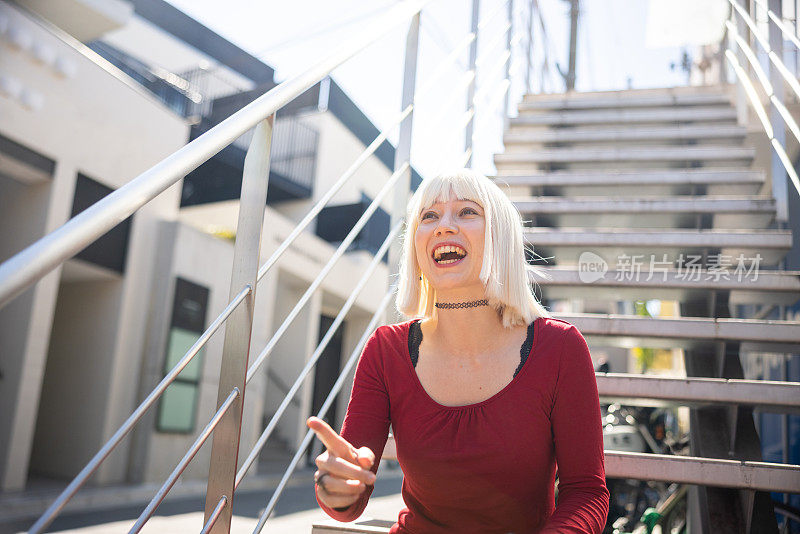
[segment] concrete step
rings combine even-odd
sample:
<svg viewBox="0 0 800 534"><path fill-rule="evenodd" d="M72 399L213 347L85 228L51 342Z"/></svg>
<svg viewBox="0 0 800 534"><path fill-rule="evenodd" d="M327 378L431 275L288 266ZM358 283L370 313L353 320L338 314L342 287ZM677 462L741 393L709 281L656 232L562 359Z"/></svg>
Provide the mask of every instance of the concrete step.
<svg viewBox="0 0 800 534"><path fill-rule="evenodd" d="M567 96L560 95L556 98L539 98L527 96L519 106L519 111L560 110L581 109L618 108L631 108L677 106L696 106L731 105L731 98L725 93L651 94L629 94L624 91L615 93L582 93L581 97L571 95Z"/></svg>
<svg viewBox="0 0 800 534"><path fill-rule="evenodd" d="M654 196L691 195L755 195L762 189L765 179L765 173L761 171L726 168L718 169L693 168L685 169L622 171L555 171L549 172L505 171L492 178L509 196L526 195L576 196L631 196L644 194Z"/></svg>
<svg viewBox="0 0 800 534"><path fill-rule="evenodd" d="M717 265L723 268L697 269L685 264L680 270L674 268L674 264L659 264L662 257L641 258L640 268L635 268L632 261L626 265L610 265L610 270L602 272L579 271L578 267L540 267L547 279L533 274L529 276L546 299L584 299L617 301L624 300L659 299L686 302L706 301L715 293L726 293L731 304L762 304L791 306L800 299L800 271L789 271L754 269L748 273L753 263L749 261L743 262L737 272L738 262L733 258L721 258Z"/></svg>
<svg viewBox="0 0 800 534"><path fill-rule="evenodd" d="M796 465L726 459L719 459L614 451L605 451L605 468L607 477L644 480L653 480L710 486L796 493L800 478L800 466Z"/></svg>
<svg viewBox="0 0 800 534"><path fill-rule="evenodd" d="M591 124L633 124L716 121L734 124L737 118L735 109L729 106L715 106L675 107L671 106L636 109L627 109L573 110L563 111L522 113L517 117L510 120L510 127L525 126L545 126Z"/></svg>
<svg viewBox="0 0 800 534"><path fill-rule="evenodd" d="M800 413L800 383L792 382L714 378L676 377L663 377L648 375L636 375L616 373L595 373L601 403L617 403L630 406L671 407L683 406L698 407L705 406L738 405L751 406L767 413Z"/></svg>
<svg viewBox="0 0 800 534"><path fill-rule="evenodd" d="M704 95L708 94L723 95L730 94L732 87L719 85L704 85L700 86L681 86L599 91L575 91L563 93L528 93L523 96L523 102L559 101L567 99L571 101L592 101L601 98L633 99L642 97L667 96Z"/></svg>
<svg viewBox="0 0 800 534"><path fill-rule="evenodd" d="M673 93L649 94L629 94L625 91L615 93L588 93L574 94L567 96L560 94L555 98L538 98L528 94L518 108L520 112L526 111L549 110L582 109L653 107L674 105L685 106L710 105L731 105L731 101L727 94L717 92L713 93L699 93L677 94Z"/></svg>
<svg viewBox="0 0 800 534"><path fill-rule="evenodd" d="M741 343L741 352L761 352L796 353L800 347L800 322L746 319L682 317L676 318L632 316L626 315L579 313L557 313L556 317L575 325L586 338L590 347L616 347L623 348L640 347L670 349L691 349L708 346L720 342L730 342Z"/></svg>
<svg viewBox="0 0 800 534"><path fill-rule="evenodd" d="M525 217L532 217L534 226L566 227L595 226L621 228L692 228L761 229L768 227L775 215L775 203L772 198L760 197L692 197L688 196L623 198L603 197L510 197L514 204Z"/></svg>
<svg viewBox="0 0 800 534"><path fill-rule="evenodd" d="M524 237L527 243L533 247L534 253L547 259L547 265L577 265L582 252L590 252L597 255L597 261L601 260L616 266L623 255L641 255L649 260L651 253L661 262L665 253L669 262L679 261L680 254L684 254L684 261L691 260L689 256L705 254L720 254L732 257L735 262L741 253L747 265L757 265L761 268L777 265L792 246L792 235L790 230L701 230L679 229L624 229L602 228L550 228L532 227L524 229ZM586 263L585 255L581 263Z"/></svg>
<svg viewBox="0 0 800 534"><path fill-rule="evenodd" d="M741 143L747 134L746 128L735 125L717 125L687 124L674 126L654 127L604 128L564 128L544 130L518 131L512 129L504 135L504 144L508 150L520 145L525 146L538 146L551 143L634 143L660 141L697 142L711 140Z"/></svg>
<svg viewBox="0 0 800 534"><path fill-rule="evenodd" d="M623 147L565 148L551 148L533 151L509 152L495 155L494 160L497 169L518 168L525 165L550 163L569 164L588 162L616 163L623 162L669 163L678 162L691 162L724 161L729 164L749 165L755 155L755 149L750 147L718 146L663 146L641 147L621 146Z"/></svg>

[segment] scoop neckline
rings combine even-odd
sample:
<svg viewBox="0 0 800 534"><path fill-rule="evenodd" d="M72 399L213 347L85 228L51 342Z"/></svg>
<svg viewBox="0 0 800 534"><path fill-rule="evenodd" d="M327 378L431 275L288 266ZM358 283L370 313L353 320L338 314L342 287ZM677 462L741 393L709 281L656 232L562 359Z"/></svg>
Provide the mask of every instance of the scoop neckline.
<svg viewBox="0 0 800 534"><path fill-rule="evenodd" d="M499 391L490 397L482 401L465 405L450 406L444 405L432 398L421 383L412 362L407 340L410 332L406 331L406 340L405 347L406 359L405 357L406 365L412 375L416 386L425 398L437 408L450 411L463 411L480 407L492 402L503 395L517 382L518 382L526 371L538 345L539 321L544 317L537 317L533 323L533 343L527 358L519 372ZM412 324L421 321L421 319L414 319L409 322L408 327L410 329Z"/></svg>

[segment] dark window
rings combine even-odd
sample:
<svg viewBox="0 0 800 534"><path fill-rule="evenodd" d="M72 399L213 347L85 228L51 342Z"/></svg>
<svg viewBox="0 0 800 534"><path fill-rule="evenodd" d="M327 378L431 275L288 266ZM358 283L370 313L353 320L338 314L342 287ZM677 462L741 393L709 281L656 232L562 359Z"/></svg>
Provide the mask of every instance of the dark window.
<svg viewBox="0 0 800 534"><path fill-rule="evenodd" d="M119 273L124 273L132 216L120 223L77 254L76 258L113 270ZM74 217L114 191L113 190L82 174L78 174L75 191L71 216Z"/></svg>

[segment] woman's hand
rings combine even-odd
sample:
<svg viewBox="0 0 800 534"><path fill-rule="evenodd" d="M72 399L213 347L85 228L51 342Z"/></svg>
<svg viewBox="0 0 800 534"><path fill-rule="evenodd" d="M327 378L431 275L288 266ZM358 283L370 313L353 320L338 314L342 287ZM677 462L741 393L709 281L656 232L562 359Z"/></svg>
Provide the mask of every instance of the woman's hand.
<svg viewBox="0 0 800 534"><path fill-rule="evenodd" d="M331 508L341 508L350 506L358 500L368 485L375 484L375 474L370 471L375 459L374 453L367 447L357 449L333 430L325 421L313 416L307 420L307 426L314 431L327 449L315 459L318 470L315 474L315 479L318 483L318 498L322 503Z"/></svg>

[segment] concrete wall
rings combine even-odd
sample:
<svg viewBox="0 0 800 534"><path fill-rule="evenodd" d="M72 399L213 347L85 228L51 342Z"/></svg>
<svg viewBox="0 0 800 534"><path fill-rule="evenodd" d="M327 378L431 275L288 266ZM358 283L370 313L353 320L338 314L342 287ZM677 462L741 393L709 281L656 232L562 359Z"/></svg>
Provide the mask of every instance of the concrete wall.
<svg viewBox="0 0 800 534"><path fill-rule="evenodd" d="M37 21L12 4L1 2L0 13L25 35L30 46L14 47L6 40L0 41L0 74L14 80L19 90L8 98L0 98L1 134L56 162L55 175L50 183L44 228L25 236L27 220L19 220L3 227L30 240L63 224L71 213L75 177L79 171L110 187L116 189L182 146L188 137L189 127L185 122L76 40ZM103 415L93 420L99 430L84 445L95 451L125 418L135 397L136 382L129 379L138 372L149 295L139 289L150 286L152 255L150 243L155 241L155 220L176 217L180 191L178 183L145 207L133 218L125 277L120 283L120 305L109 326L117 331L113 346L101 356L108 362L108 373L99 385ZM55 272L41 280L26 299L33 299L28 312L19 314L19 328L15 327L14 352L3 357L17 364L5 371L0 393L4 408L0 414L0 489L21 489L25 485L52 322L58 293L59 273ZM100 482L122 479L125 468L125 446L99 473ZM3 254L23 245L22 241L6 245Z"/></svg>

